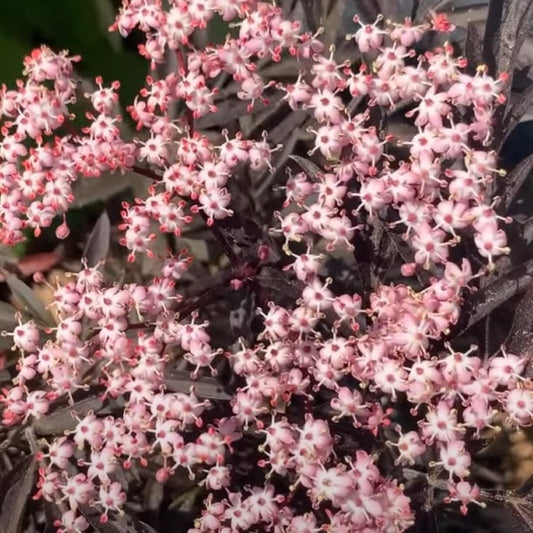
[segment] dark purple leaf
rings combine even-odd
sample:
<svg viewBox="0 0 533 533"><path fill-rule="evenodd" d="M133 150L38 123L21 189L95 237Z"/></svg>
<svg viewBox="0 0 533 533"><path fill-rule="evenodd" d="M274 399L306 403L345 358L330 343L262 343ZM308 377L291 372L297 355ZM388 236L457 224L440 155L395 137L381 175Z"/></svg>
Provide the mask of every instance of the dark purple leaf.
<svg viewBox="0 0 533 533"><path fill-rule="evenodd" d="M504 132L505 130L504 140L508 137L515 127L526 113L530 110L533 105L533 84L530 86L517 96L516 101L510 108L504 118Z"/></svg>
<svg viewBox="0 0 533 533"><path fill-rule="evenodd" d="M232 333L236 337L242 337L252 342L251 333L251 325L255 316L256 302L255 295L249 286L241 288L243 289L231 291L229 295L229 302L230 306L229 313L229 322Z"/></svg>
<svg viewBox="0 0 533 533"><path fill-rule="evenodd" d="M374 0L356 0L356 11L364 22L369 24L373 23L380 12L380 7L379 3Z"/></svg>
<svg viewBox="0 0 533 533"><path fill-rule="evenodd" d="M282 143L293 131L301 126L308 116L307 112L300 110L292 112L278 124L269 132L269 140L274 144Z"/></svg>
<svg viewBox="0 0 533 533"><path fill-rule="evenodd" d="M494 43L496 52L497 72L500 73L504 72L511 73L514 69L514 64L523 43L530 30L532 15L533 17L533 3L529 1L503 0L502 23L499 29L498 38Z"/></svg>
<svg viewBox="0 0 533 533"><path fill-rule="evenodd" d="M343 15L346 10L346 2L340 0L335 2L325 3L322 16L322 27L324 28L323 37L323 43L328 49L331 45L335 45L338 40L338 34L342 27L342 23ZM393 3L393 0L386 0L389 5Z"/></svg>
<svg viewBox="0 0 533 533"><path fill-rule="evenodd" d="M109 514L108 519L105 523L100 522L101 512L94 507L86 505L82 505L80 509L90 526L100 533L156 533L156 531L149 525L134 518L126 513L120 514L113 513Z"/></svg>
<svg viewBox="0 0 533 533"><path fill-rule="evenodd" d="M232 98L216 103L217 107L217 111L214 113L210 113L200 118L196 122L196 127L199 129L205 129L217 126L223 126L234 120L238 120L243 115L247 113L247 108L250 102L233 98ZM255 110L264 109L264 104L257 102L256 105Z"/></svg>
<svg viewBox="0 0 533 533"><path fill-rule="evenodd" d="M20 301L25 309L31 316L33 318L39 321L44 325L49 326L54 326L55 324L52 314L46 309L43 303L29 286L15 276L11 275L7 275L6 281L14 297Z"/></svg>
<svg viewBox="0 0 533 533"><path fill-rule="evenodd" d="M194 386L195 394L201 398L219 400L230 400L232 396L225 392L222 384L212 377L203 377L196 379L191 378L190 373L185 371L177 370L172 370L165 376L165 385L168 390L172 392L179 392L186 393L190 392L191 387Z"/></svg>
<svg viewBox="0 0 533 533"><path fill-rule="evenodd" d="M518 55L533 21L533 3L529 1L502 0L490 2L484 40L484 57L491 75L509 74L510 78L505 90L505 94L508 102L512 86L513 74L517 65ZM504 130L503 126L505 113L508 109L508 104L506 106L502 106L497 110L494 125L495 131ZM505 134L501 134L494 140L498 150L502 146L505 139Z"/></svg>
<svg viewBox="0 0 533 533"><path fill-rule="evenodd" d="M511 330L505 342L505 346L508 351L515 354L520 355L530 354L533 347L533 286L531 286L526 293L516 308Z"/></svg>
<svg viewBox="0 0 533 533"><path fill-rule="evenodd" d="M406 17L410 16L411 12L411 6L412 2L404 0L376 0L379 7L379 12L383 14L386 18L391 20L395 22L403 22Z"/></svg>
<svg viewBox="0 0 533 533"><path fill-rule="evenodd" d="M17 320L15 316L17 310L14 306L6 302L0 302L0 330L9 330L14 328L18 324ZM12 344L10 341L10 345Z"/></svg>
<svg viewBox="0 0 533 533"><path fill-rule="evenodd" d="M505 513L508 518L510 529L511 531L519 533L529 533L533 532L533 506L531 503L520 500L510 500L504 507Z"/></svg>
<svg viewBox="0 0 533 533"><path fill-rule="evenodd" d="M62 434L66 431L73 430L78 422L75 416L83 417L91 411L97 411L103 407L103 401L96 397L89 397L66 407L57 410L43 417L36 420L33 424L33 428L36 434L41 436L56 435Z"/></svg>
<svg viewBox="0 0 533 533"><path fill-rule="evenodd" d="M7 474L0 482L0 496L1 500L0 515L0 533L18 533L21 529L22 521L24 517L24 510L34 487L34 480L37 464L33 456L27 457Z"/></svg>
<svg viewBox="0 0 533 533"><path fill-rule="evenodd" d="M439 533L440 531L435 513L432 511L428 511L422 510L416 514L416 522L409 531L411 533Z"/></svg>
<svg viewBox="0 0 533 533"><path fill-rule="evenodd" d="M523 184L530 174L533 167L533 153L520 162L504 179L503 191L500 195L502 199L501 204L503 212L507 212L511 205L516 195L519 191Z"/></svg>
<svg viewBox="0 0 533 533"><path fill-rule="evenodd" d="M471 300L471 310L464 331L485 317L500 305L508 300L512 297L528 287L533 280L533 260L529 260L505 274L490 284L484 287L475 294Z"/></svg>
<svg viewBox="0 0 533 533"><path fill-rule="evenodd" d="M478 28L478 24L470 20L467 24L467 35L465 45L465 56L468 61L468 67L472 70L476 68L479 65L483 63L482 48L483 38Z"/></svg>
<svg viewBox="0 0 533 533"><path fill-rule="evenodd" d="M414 255L411 249L400 236L389 229L388 225L376 217L374 223L376 226L381 227L384 234L386 234L389 239L390 244L393 250L400 255L404 263L414 263ZM426 286L429 281L429 272L417 268L416 273L416 277L421 286Z"/></svg>
<svg viewBox="0 0 533 533"><path fill-rule="evenodd" d="M223 248L230 261L234 267L238 267L247 264L257 263L259 259L258 252L260 246L267 245L273 257L276 253L277 246L264 229L253 220L235 213L232 217L220 220L210 228Z"/></svg>
<svg viewBox="0 0 533 533"><path fill-rule="evenodd" d="M299 138L299 128L293 130L289 137L284 140L282 149L276 154L274 162L274 170L273 172L269 169L265 171L258 181L257 180L258 185L256 189L253 193L253 196L256 201L258 211L262 212L266 205L264 202L265 195L273 190L272 184L282 175L282 171L286 169L286 164L294 149Z"/></svg>
<svg viewBox="0 0 533 533"><path fill-rule="evenodd" d="M104 201L134 186L139 182L139 179L146 180L131 172L123 175L105 173L99 177L93 178L85 178L77 180L73 186L74 200L70 207L82 207L97 202Z"/></svg>
<svg viewBox="0 0 533 533"><path fill-rule="evenodd" d="M249 121L240 121L242 131L247 138L253 138L260 137L264 131L269 131L271 128L270 124L279 123L287 114L287 107L280 95L272 94L274 95L268 95L268 106L259 108L260 113L255 113L255 105L254 108L254 112L253 119Z"/></svg>
<svg viewBox="0 0 533 533"><path fill-rule="evenodd" d="M315 180L319 177L325 173L313 162L308 159L302 157L297 155L291 155L290 158L298 164L310 178Z"/></svg>
<svg viewBox="0 0 533 533"><path fill-rule="evenodd" d="M419 23L423 21L426 17L427 13L431 10L432 11L436 11L440 9L445 6L448 2L445 0L420 0L414 3L416 7L416 17L415 22Z"/></svg>
<svg viewBox="0 0 533 533"><path fill-rule="evenodd" d="M533 532L533 475L519 488L511 491L496 491L492 492L484 491L482 493L483 500L496 507L503 518L508 531L520 533L529 533Z"/></svg>
<svg viewBox="0 0 533 533"><path fill-rule="evenodd" d="M302 5L306 23L307 29L314 33L318 30L318 23L320 16L318 12L317 5L319 3L312 0L301 0Z"/></svg>
<svg viewBox="0 0 533 533"><path fill-rule="evenodd" d="M267 299L273 301L277 304L284 306L294 306L294 303L300 298L305 285L304 283L290 276L289 274L270 267L263 267L257 279L259 285L264 292Z"/></svg>
<svg viewBox="0 0 533 533"><path fill-rule="evenodd" d="M522 486L515 491L517 495L517 496L531 500L533 500L533 476L530 476L522 485Z"/></svg>
<svg viewBox="0 0 533 533"><path fill-rule="evenodd" d="M530 217L521 224L520 229L520 233L523 240L528 244L530 244L533 240L533 217Z"/></svg>
<svg viewBox="0 0 533 533"><path fill-rule="evenodd" d="M106 212L104 211L99 218L91 232L82 257L86 259L88 267L93 267L106 259L109 250L110 240L111 226L109 218Z"/></svg>

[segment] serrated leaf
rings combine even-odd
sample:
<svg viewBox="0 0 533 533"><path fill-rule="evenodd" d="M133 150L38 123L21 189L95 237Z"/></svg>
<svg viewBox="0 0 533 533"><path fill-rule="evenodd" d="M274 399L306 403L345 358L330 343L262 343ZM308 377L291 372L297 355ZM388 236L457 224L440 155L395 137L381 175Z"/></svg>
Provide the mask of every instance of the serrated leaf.
<svg viewBox="0 0 533 533"><path fill-rule="evenodd" d="M518 533L529 533L533 532L533 505L527 502L515 501L517 502L510 502L504 506L505 512L509 519L509 524L512 528L512 531Z"/></svg>
<svg viewBox="0 0 533 533"><path fill-rule="evenodd" d="M522 486L517 489L509 491L493 491L495 492L482 491L483 500L497 508L505 520L505 524L509 531L520 533L529 533L533 532L533 476L530 476Z"/></svg>
<svg viewBox="0 0 533 533"><path fill-rule="evenodd" d="M89 267L94 267L99 263L105 261L108 253L110 244L111 225L107 212L104 211L97 221L90 235L83 253L83 258L85 258Z"/></svg>
<svg viewBox="0 0 533 533"><path fill-rule="evenodd" d="M0 533L19 533L24 515L24 510L29 499L34 486L34 478L37 464L33 456L26 458L7 474L0 482L0 495L1 499L0 516Z"/></svg>
<svg viewBox="0 0 533 533"><path fill-rule="evenodd" d="M309 177L313 179L317 179L325 173L313 162L308 159L302 157L297 155L288 156L299 165Z"/></svg>
<svg viewBox="0 0 533 533"><path fill-rule="evenodd" d="M48 311L32 289L22 281L13 275L8 275L6 281L14 297L20 301L25 309L31 316L33 318L48 326L54 326L55 324L52 314Z"/></svg>
<svg viewBox="0 0 533 533"><path fill-rule="evenodd" d="M36 420L33 424L33 428L36 434L40 436L57 435L62 434L66 431L74 430L78 422L74 414L81 418L85 416L91 411L95 412L102 408L103 404L102 400L96 397L90 397L77 402L73 405L68 406L57 410L47 415Z"/></svg>
<svg viewBox="0 0 533 533"><path fill-rule="evenodd" d="M491 494L484 491L483 499L497 509L499 514L503 517L503 522L508 530L518 533L531 533L533 530L533 506L527 497L522 497L520 488L518 491L497 491Z"/></svg>

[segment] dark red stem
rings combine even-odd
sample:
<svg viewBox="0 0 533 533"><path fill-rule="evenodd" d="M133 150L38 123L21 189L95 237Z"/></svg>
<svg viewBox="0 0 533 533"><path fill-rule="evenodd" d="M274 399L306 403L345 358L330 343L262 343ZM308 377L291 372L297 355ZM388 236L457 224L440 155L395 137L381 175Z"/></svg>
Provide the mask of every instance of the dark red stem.
<svg viewBox="0 0 533 533"><path fill-rule="evenodd" d="M188 71L187 66L183 52L180 46L175 52L178 64L178 69L179 73L182 77L186 77ZM192 135L194 130L194 116L192 111L186 106L186 110L185 114L190 136Z"/></svg>

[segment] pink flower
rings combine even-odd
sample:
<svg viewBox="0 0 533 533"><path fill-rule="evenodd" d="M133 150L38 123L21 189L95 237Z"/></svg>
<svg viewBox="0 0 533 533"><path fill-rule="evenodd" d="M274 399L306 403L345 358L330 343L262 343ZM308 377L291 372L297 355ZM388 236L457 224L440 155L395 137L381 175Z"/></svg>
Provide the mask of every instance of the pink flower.
<svg viewBox="0 0 533 533"><path fill-rule="evenodd" d="M454 476L456 476L462 479L470 474L468 468L471 463L470 453L466 452L464 442L460 441L451 441L440 448L440 457L441 459L440 464L448 471L450 479Z"/></svg>
<svg viewBox="0 0 533 533"><path fill-rule="evenodd" d="M455 483L450 481L448 484L449 495L444 499L447 503L456 501L461 503L461 513L465 516L467 513L467 508L469 504L473 503L481 507L485 507L487 505L483 502L479 501L480 494L481 492L479 488L476 484L473 485L465 481L460 481Z"/></svg>
<svg viewBox="0 0 533 533"><path fill-rule="evenodd" d="M383 40L383 32L377 26L382 19L380 16L372 25L364 25L360 23L358 15L354 17L354 22L361 24L361 27L354 36L360 51L363 53L367 53L372 49L377 49L380 47Z"/></svg>

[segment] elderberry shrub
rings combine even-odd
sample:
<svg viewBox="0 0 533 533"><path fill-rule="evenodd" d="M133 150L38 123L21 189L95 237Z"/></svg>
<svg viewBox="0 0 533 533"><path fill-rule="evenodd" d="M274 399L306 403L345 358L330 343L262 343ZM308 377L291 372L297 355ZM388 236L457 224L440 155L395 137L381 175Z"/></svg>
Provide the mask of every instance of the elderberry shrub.
<svg viewBox="0 0 533 533"><path fill-rule="evenodd" d="M147 76L146 85L127 109L141 138L127 138L120 127L119 84L97 78L94 91L80 95L73 67L82 58L40 47L24 60L24 77L14 89L2 88L0 112L3 121L0 148L0 237L7 246L21 242L29 228L37 235L70 208L75 182L115 172L140 172L149 178L144 197L123 205L120 241L132 263L141 255L153 256L156 232L178 235L201 217L223 246L233 266L226 285L240 291L280 247L279 271L299 290L287 304L258 298L257 333L239 342L213 347L209 320L201 320L202 300L195 308L178 290L177 283L195 261L186 251L168 252L159 275L144 284L105 279L102 265L86 266L53 292L57 323L53 329L33 320L21 321L10 333L18 358L17 375L2 397L3 426L29 425L50 413L54 401L64 398L73 405L77 391L103 385L106 398L115 400L113 414L83 413L72 431L37 441L39 469L37 497L58 505L58 532L87 531L86 505L98 510L102 524L123 512L128 498L127 473L147 466L159 484L186 473L201 490L203 505L190 532L402 532L414 523L416 509L404 486L406 466L441 478L440 503L459 504L463 514L474 504L484 506L479 487L470 480L471 445L503 421L515 427L533 424L533 383L524 373L527 357L502 348L493 358L482 358L475 346L458 351L445 341L462 313L463 298L509 249L503 218L496 213L493 181L501 174L493 146L492 120L505 100L507 76L491 77L482 65L472 75L449 43L421 55L417 47L426 33L447 33L454 29L442 13L423 23L393 23L380 16L373 24L363 24L348 38L354 60L338 61L335 48L325 49L320 31L312 35L299 21L285 19L281 7L253 0L124 0L112 29L127 37L134 30L146 34L139 51L153 69L173 52L179 68L164 77ZM238 215L232 202L239 189L230 187L236 171L244 166L255 172L273 173L272 154L282 147L270 144L268 133L257 139L219 129L218 143L196 129L196 121L217 111L218 82L224 77L234 80L236 97L248 103L247 112L277 95L291 108L308 114L312 150L324 167L291 174L284 184L283 211L275 212L269 228L271 236L245 265L226 237L227 220ZM376 281L370 289L347 292L338 281L323 274L329 255L339 250L357 252L357 238L371 227L390 233L402 249L401 273L406 280L419 276L418 283ZM415 129L407 140L378 129L371 115L377 110L385 116L400 106ZM206 27L215 16L235 25L236 33L218 45L193 46L192 34ZM216 375L218 361L225 361L228 378L225 398L205 399L195 385L198 376ZM292 82L263 79L259 65L267 60L279 64L292 58L300 69ZM191 375L190 390L170 391L164 378L177 357L187 362ZM245 486L235 458L243 441L252 443L251 457L258 470ZM81 98L94 107L83 130L71 132L72 106ZM407 404L411 422L403 425L394 416L399 403ZM350 98L364 102L362 113L351 112ZM65 220L55 232L60 239L70 234ZM458 245L469 238L472 245L467 253ZM390 453L389 463L377 456Z"/></svg>

